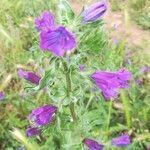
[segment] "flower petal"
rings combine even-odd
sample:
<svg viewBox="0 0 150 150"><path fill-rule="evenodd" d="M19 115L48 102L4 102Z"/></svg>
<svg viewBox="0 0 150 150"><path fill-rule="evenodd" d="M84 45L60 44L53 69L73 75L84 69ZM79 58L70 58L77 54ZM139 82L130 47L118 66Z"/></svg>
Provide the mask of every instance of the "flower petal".
<svg viewBox="0 0 150 150"><path fill-rule="evenodd" d="M120 88L127 88L128 86L128 82L131 78L131 73L128 71L124 69L122 69L116 72L99 71L97 71L91 75L92 80L93 80L98 87L102 92L102 94L106 100L113 98L117 98L118 93Z"/></svg>
<svg viewBox="0 0 150 150"><path fill-rule="evenodd" d="M46 11L42 13L41 17L37 18L35 18L35 26L38 31L45 31L53 29L55 25L54 17L50 12Z"/></svg>
<svg viewBox="0 0 150 150"><path fill-rule="evenodd" d="M74 38L70 32L68 31L63 27L58 27L58 28L52 31L45 32L41 32L40 37L40 48L43 50L47 50L51 52L55 55L58 56L63 56L67 50L68 51L69 51L75 47L76 43Z"/></svg>
<svg viewBox="0 0 150 150"><path fill-rule="evenodd" d="M98 143L98 142L95 141L91 139L87 138L86 137L83 141L83 142L89 149L90 150L102 150L103 149L103 145Z"/></svg>
<svg viewBox="0 0 150 150"><path fill-rule="evenodd" d="M130 138L128 134L123 134L125 135L122 135L113 139L112 140L112 145L118 146L119 147L124 146L128 146L130 143Z"/></svg>
<svg viewBox="0 0 150 150"><path fill-rule="evenodd" d="M33 72L29 71L24 71L23 69L19 69L18 72L18 76L25 79L26 80L34 84L37 84L38 85L41 78Z"/></svg>
<svg viewBox="0 0 150 150"><path fill-rule="evenodd" d="M103 1L99 1L101 2L97 2L92 5L84 11L82 15L83 17L83 21L86 22L91 22L96 21L102 17L105 12L107 8L106 7L106 3Z"/></svg>
<svg viewBox="0 0 150 150"><path fill-rule="evenodd" d="M39 134L40 132L41 131L37 128L33 127L28 127L26 130L26 136L29 137L35 136Z"/></svg>

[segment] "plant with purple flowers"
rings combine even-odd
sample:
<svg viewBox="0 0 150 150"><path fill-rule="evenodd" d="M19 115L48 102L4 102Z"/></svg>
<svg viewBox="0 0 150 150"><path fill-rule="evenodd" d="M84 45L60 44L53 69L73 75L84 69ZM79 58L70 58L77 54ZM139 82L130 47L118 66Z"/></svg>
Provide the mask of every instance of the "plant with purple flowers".
<svg viewBox="0 0 150 150"><path fill-rule="evenodd" d="M56 25L54 15L50 12L44 11L41 16L35 19L35 27L39 33L39 45L40 49L44 52L48 51L50 56L50 61L49 70L45 71L44 77L40 77L32 72L19 69L18 72L19 77L23 78L28 81L37 85L37 87L32 88L35 90L41 90L45 87L50 91L49 95L52 100L53 105L46 104L32 110L28 117L30 125L26 130L26 136L29 137L37 136L37 135L41 136L42 130L51 123L53 122L55 115L58 121L58 115L54 114L61 112L60 115L64 117L64 114L63 109L67 109L67 105L70 110L71 117L69 125L73 124L78 126L82 126L82 123L80 123L81 116L78 115L77 110L82 106L78 106L77 102L79 101L77 95L81 96L83 100L85 99L84 92L81 95L81 91L79 94L78 86L81 88L84 86L88 92L91 92L89 84L90 80L88 77L86 80L86 71L82 72L82 75L80 72L84 70L84 66L80 62L85 62L81 56L88 56L84 51L79 52L77 51L74 55L70 53L80 44L77 37L72 34L68 29L68 27L61 25ZM126 69L122 69L116 72L97 71L90 76L94 81L96 85L100 88L105 99L114 99L118 98L120 88L128 88L128 82L131 78L131 74ZM106 6L105 2L99 2L94 4L82 13L82 15L84 22L91 22L91 25L87 25L88 28L91 29L92 25L102 17L106 10ZM101 150L104 146L93 140L85 138L82 142L91 150ZM80 84L75 86L74 82L77 83L78 76L82 76L83 79L87 82L87 86ZM91 95L92 95L86 107L87 108L89 107L94 96L92 91ZM78 73L74 70L75 66L79 66L79 70ZM78 21L73 30L79 26L81 22L79 24ZM53 90L59 86L58 90L58 94ZM53 100L61 97L63 100L61 101ZM63 72L66 79L65 83L62 74ZM83 129L85 135L88 130ZM52 86L49 87L49 84L53 82ZM95 27L100 26L99 22ZM98 122L92 126L100 124ZM83 108L83 112L87 112ZM64 122L68 121L65 118ZM82 33L87 32L83 30ZM97 53L95 53L96 58L97 57ZM57 127L58 122L57 120L56 125ZM89 41L91 38L89 35ZM87 45L91 45L88 42ZM108 127L108 122L106 122L106 123ZM65 106L66 108L61 109ZM67 60L69 56L69 61ZM79 135L81 134L79 130ZM58 78L58 74L60 77Z"/></svg>
<svg viewBox="0 0 150 150"><path fill-rule="evenodd" d="M32 47L26 52L30 54L31 60L25 65L18 65L17 78L25 79L28 83L25 88L21 84L13 90L14 94L18 89L19 93L25 93L17 99L17 93L12 97L8 98L8 105L5 106L6 101L0 103L10 111L9 129L13 126L18 127L10 133L27 149L31 150L38 149L46 150L50 149L55 150L78 150L85 149L92 150L113 149L117 147L128 147L134 148L138 147L143 148L142 142L142 138L149 139L149 135L142 135L138 128L145 128L142 130L146 133L147 125L149 122L148 114L150 110L141 106L149 105L149 101L141 101L144 96L148 99L144 94L138 95L136 87L132 81L136 76L134 68L130 67L134 64L132 62L129 66L124 60L125 56L125 49L126 43L120 40L115 46L111 43L105 33L104 24L102 19L107 9L106 1L101 0L82 10L78 17L73 11L67 0L53 0L47 7L42 7L38 10L33 11L35 16L33 25L35 28L34 32L36 36L34 36L31 43ZM4 89L4 84L1 85L0 91L10 91L9 87ZM0 92L0 100L6 97L4 92ZM143 118L146 123L140 124L139 118ZM2 121L6 116L2 114L0 117ZM143 73L147 75L148 71L144 68ZM11 85L19 80L13 79ZM114 135L120 135L122 132L121 136L114 138ZM137 102L140 99L141 108ZM132 109L136 108L135 113ZM13 147L18 147L18 145Z"/></svg>

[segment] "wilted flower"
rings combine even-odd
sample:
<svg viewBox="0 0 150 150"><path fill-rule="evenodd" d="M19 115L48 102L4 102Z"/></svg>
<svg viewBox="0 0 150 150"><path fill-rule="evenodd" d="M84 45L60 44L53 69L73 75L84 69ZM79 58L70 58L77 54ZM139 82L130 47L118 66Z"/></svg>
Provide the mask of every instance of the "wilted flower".
<svg viewBox="0 0 150 150"><path fill-rule="evenodd" d="M2 101L3 100L5 96L4 92L0 91L0 101Z"/></svg>
<svg viewBox="0 0 150 150"><path fill-rule="evenodd" d="M41 78L39 76L32 72L28 71L24 71L23 69L19 69L18 72L18 76L25 79L25 80L29 81L34 84L37 84L38 85Z"/></svg>
<svg viewBox="0 0 150 150"><path fill-rule="evenodd" d="M107 9L106 4L104 1L100 1L100 2L95 3L85 10L82 15L83 19L83 22L92 22L96 21L102 17L106 10Z"/></svg>
<svg viewBox="0 0 150 150"><path fill-rule="evenodd" d="M94 81L95 83L102 92L103 95L106 100L108 100L112 98L117 98L119 91L120 88L127 88L128 86L128 82L131 78L131 73L128 71L124 69L122 69L116 72L109 72L101 71L97 71L91 75L91 77Z"/></svg>
<svg viewBox="0 0 150 150"><path fill-rule="evenodd" d="M50 12L46 11L42 13L41 17L37 18L35 18L35 26L38 31L45 31L53 29L55 24L53 13L52 15Z"/></svg>
<svg viewBox="0 0 150 150"><path fill-rule="evenodd" d="M130 138L128 134L123 134L125 135L122 135L116 138L112 139L112 145L119 146L117 147L128 146L130 143Z"/></svg>
<svg viewBox="0 0 150 150"><path fill-rule="evenodd" d="M103 149L103 145L98 143L98 142L95 141L91 139L87 138L86 137L83 141L84 145L86 145L87 146L89 150L102 150Z"/></svg>
<svg viewBox="0 0 150 150"><path fill-rule="evenodd" d="M85 66L82 64L79 65L79 70L82 71L84 70Z"/></svg>
<svg viewBox="0 0 150 150"><path fill-rule="evenodd" d="M54 55L59 56L64 56L65 52L68 52L76 46L76 44L74 36L66 29L64 28L66 27L61 26L57 28L56 29L51 31L52 30L50 30L46 32L41 32L40 37L40 48L43 50L47 50L53 53Z"/></svg>
<svg viewBox="0 0 150 150"><path fill-rule="evenodd" d="M40 126L50 124L48 123L52 122L54 115L57 110L57 107L56 107L52 105L45 105L38 108L34 109L33 109L31 113L28 118L28 119L34 123L35 125Z"/></svg>
<svg viewBox="0 0 150 150"><path fill-rule="evenodd" d="M34 127L28 127L26 130L26 136L29 137L35 136L39 134L40 132L40 130L38 128Z"/></svg>

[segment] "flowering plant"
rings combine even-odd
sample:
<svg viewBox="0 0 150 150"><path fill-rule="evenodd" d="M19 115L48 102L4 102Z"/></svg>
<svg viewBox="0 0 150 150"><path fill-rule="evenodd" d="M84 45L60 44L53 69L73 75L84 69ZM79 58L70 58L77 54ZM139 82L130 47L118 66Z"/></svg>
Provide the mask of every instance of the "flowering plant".
<svg viewBox="0 0 150 150"><path fill-rule="evenodd" d="M35 41L31 48L35 64L33 62L34 70L19 67L17 71L19 78L23 78L26 85L24 91L26 95L24 99L30 101L25 101L23 107L27 106L28 111L24 113L26 115L25 120L24 130L27 140L31 142L28 147L25 137L16 129L12 133L17 133L23 137L22 143L28 148L33 149L32 142L37 145L36 149L71 149L76 150L84 149L95 150L108 149L111 147L126 147L131 145L131 131L129 130L132 126L132 120L130 117L130 111L124 106L130 106L127 95L130 95L130 88L132 80L132 74L129 68L124 63L124 42L120 43L115 48L111 46L105 33L103 18L107 10L107 3L104 1L97 2L85 9L78 15L75 14L69 4L66 0L60 0L59 2L54 1L56 6L42 12L34 18L34 23L35 28L34 32L36 36ZM117 117L120 117L120 122L115 122ZM114 126L110 126L111 122Z"/></svg>

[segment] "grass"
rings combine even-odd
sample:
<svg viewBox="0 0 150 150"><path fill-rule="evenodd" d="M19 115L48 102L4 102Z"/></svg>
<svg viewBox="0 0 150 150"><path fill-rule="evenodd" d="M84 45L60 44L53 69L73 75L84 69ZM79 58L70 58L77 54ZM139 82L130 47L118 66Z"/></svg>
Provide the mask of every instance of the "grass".
<svg viewBox="0 0 150 150"><path fill-rule="evenodd" d="M111 6L112 11L121 11L125 9L123 8L128 8L129 12L130 15L132 20L133 20L144 29L145 29L149 30L150 28L150 12L149 14L150 8L150 1L148 0L132 0L124 1L110 0Z"/></svg>
<svg viewBox="0 0 150 150"><path fill-rule="evenodd" d="M123 1L119 2L121 1L113 0L109 0L109 1L111 4L111 10L114 11L120 11L122 9L121 5Z"/></svg>
<svg viewBox="0 0 150 150"><path fill-rule="evenodd" d="M144 29L145 29L149 30L150 28L150 12L149 14L150 10L150 6L149 8L144 9L138 12L139 13L134 13L134 19L137 23L139 25Z"/></svg>
<svg viewBox="0 0 150 150"><path fill-rule="evenodd" d="M112 147L110 143L111 139L117 136L123 132L128 132L132 138L132 142L127 149L144 150L149 144L150 140L149 129L150 112L149 93L149 73L140 73L139 70L145 63L146 59L145 55L138 54L142 57L141 59L135 54L128 58L126 55L125 42L123 41L117 45L113 45L108 38L103 27L103 22L99 21L92 24L82 25L78 30L74 29L77 35L79 43L77 49L71 57L68 70L71 76L72 88L72 92L68 98L65 98L66 88L65 77L60 60L52 56L48 53L41 53L38 44L38 36L33 23L34 17L38 16L42 11L46 10L57 11L56 6L47 0L26 0L28 1L20 0L1 0L0 3L0 52L1 68L0 79L1 83L0 90L4 90L7 93L4 101L0 102L0 129L1 133L0 138L0 149L9 150L20 148L35 149L47 150L51 147L52 150L58 149L67 150L79 150L83 149L82 141L84 137L90 137L102 142L106 145L106 149L116 149L116 147ZM93 84L89 78L89 75L96 70L117 70L124 67L129 69L133 75L130 87L126 92L122 91L119 101L106 102L98 90L93 89ZM47 103L54 103L59 107L59 111L54 121L54 123L42 129L41 137L35 138L25 138L25 129L28 125L27 117L32 109ZM17 70L18 66L38 72L41 68L47 70L43 76L39 86L34 87L29 84L18 79ZM67 106L71 100L73 100L78 121L74 125L70 120L70 112ZM141 5L143 10L147 2L141 4L139 0L138 4L132 3L131 7L138 13ZM81 72L78 69L79 64L85 64L85 71ZM71 15L69 18L69 22L63 18L62 22L73 28L70 22ZM141 85L137 85L135 79L141 79ZM115 10L119 9L119 4L114 4ZM125 59L130 59L131 63L125 63ZM66 57L65 61L69 62ZM45 86L46 88L42 90Z"/></svg>
<svg viewBox="0 0 150 150"><path fill-rule="evenodd" d="M129 4L131 8L131 13L133 16L132 18L136 21L138 25L139 25L144 29L150 29L150 24L149 26L150 22L150 13L149 15L150 7L150 2L147 0L133 0L129 2Z"/></svg>

